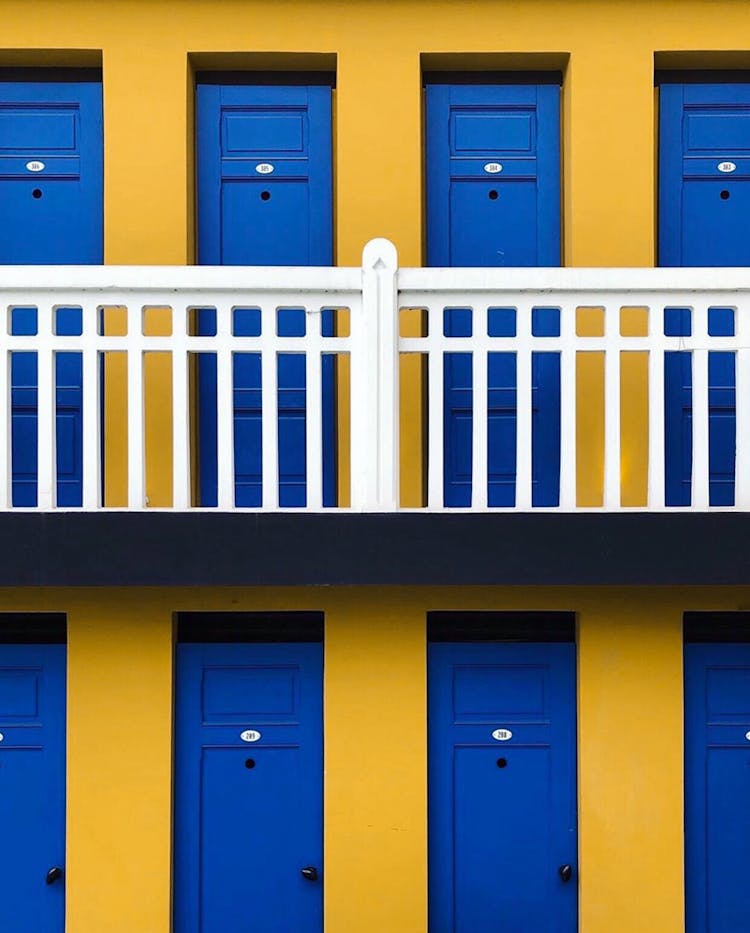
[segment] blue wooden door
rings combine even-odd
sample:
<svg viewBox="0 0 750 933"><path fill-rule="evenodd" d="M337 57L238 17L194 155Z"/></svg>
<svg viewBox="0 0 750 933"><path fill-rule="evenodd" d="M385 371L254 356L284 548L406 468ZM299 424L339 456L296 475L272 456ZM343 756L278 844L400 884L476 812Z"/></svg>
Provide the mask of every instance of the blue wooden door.
<svg viewBox="0 0 750 933"><path fill-rule="evenodd" d="M665 84L660 89L659 196L659 264L663 266L750 266L750 239L747 235L747 218L750 207L750 84ZM668 353L665 368L666 500L669 505L690 504L692 381L690 354ZM734 354L715 352L709 354L710 504L731 505L734 501L735 381ZM671 335L690 334L690 310L675 308L665 312L665 333ZM717 322L708 332L716 337L735 333L731 309L714 308L709 313Z"/></svg>
<svg viewBox="0 0 750 933"><path fill-rule="evenodd" d="M333 261L332 234L332 139L330 86L257 86L197 84L198 232L198 257L200 264L229 265L331 265ZM234 355L235 496L237 506L259 506L262 500L261 437L261 362L258 354L240 353ZM278 374L280 505L301 506L306 504L305 457L306 406L305 357L301 354L280 354ZM215 506L217 497L216 456L216 359L205 353L199 358L200 503ZM336 492L333 358L323 358L323 504L334 505ZM320 326L324 335L333 335L333 311L327 310L320 316L306 315L302 309L286 308L277 312L276 328L279 336L304 336L306 327ZM261 318L255 308L234 311L233 332L239 336L258 336ZM199 333L215 334L215 312L203 311L199 315Z"/></svg>
<svg viewBox="0 0 750 933"><path fill-rule="evenodd" d="M322 933L322 644L302 644L179 644L177 655L176 766L175 791L175 933Z"/></svg>
<svg viewBox="0 0 750 933"><path fill-rule="evenodd" d="M577 890L575 646L570 644L435 643L429 649L429 933L573 933L577 928Z"/></svg>
<svg viewBox="0 0 750 933"><path fill-rule="evenodd" d="M0 82L0 215L0 264L100 264L103 260L103 209L102 92L99 80L66 81ZM37 354L24 352L11 355L12 408L13 505L34 506L37 502ZM82 504L81 358L79 353L59 353L56 359L57 399L57 502L65 507ZM36 308L15 309L10 324L12 333L17 335L37 333ZM81 333L80 309L57 309L56 333L75 335Z"/></svg>
<svg viewBox="0 0 750 933"><path fill-rule="evenodd" d="M3 842L0 848L0 890L0 929L20 933L61 933L64 927L65 791L65 645L14 645L1 644L0 649L0 821Z"/></svg>
<svg viewBox="0 0 750 933"><path fill-rule="evenodd" d="M431 266L558 266L561 253L559 87L555 85L426 85L427 264ZM488 504L503 507L515 504L515 439L516 383L515 356L505 353L491 353L488 362L488 478ZM444 461L444 502L451 507L471 505L472 355L451 352L445 356ZM533 505L557 505L559 496L559 353L534 353L532 379ZM445 316L445 336L471 336L471 309L451 309ZM536 336L553 336L553 332L535 328Z"/></svg>
<svg viewBox="0 0 750 933"><path fill-rule="evenodd" d="M686 644L685 649L685 769L686 933L743 933L750 928L750 906L747 895L747 870L750 863L750 644Z"/></svg>

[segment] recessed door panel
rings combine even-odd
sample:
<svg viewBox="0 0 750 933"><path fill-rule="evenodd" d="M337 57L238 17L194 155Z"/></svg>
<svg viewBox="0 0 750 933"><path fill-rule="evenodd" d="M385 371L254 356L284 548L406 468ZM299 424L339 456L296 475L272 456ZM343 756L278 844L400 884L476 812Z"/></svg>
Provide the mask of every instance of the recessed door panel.
<svg viewBox="0 0 750 933"><path fill-rule="evenodd" d="M102 91L100 81L63 82L0 82L0 212L4 220L0 228L0 264L100 264L103 260L103 188ZM13 505L34 506L37 502L37 442L36 353L14 353L11 361L12 405ZM80 353L60 353L56 361L57 395L57 503L65 507L82 504L81 367ZM36 309L15 309L10 326L15 335L37 333ZM80 334L80 309L57 309L58 334Z"/></svg>
<svg viewBox="0 0 750 933"><path fill-rule="evenodd" d="M318 644L179 644L177 664L175 828L175 893L174 912L176 933L288 933L322 933L322 646Z"/></svg>
<svg viewBox="0 0 750 933"><path fill-rule="evenodd" d="M746 867L750 862L750 644L686 644L685 649L685 771L686 933L735 933L750 927L750 916L744 880Z"/></svg>
<svg viewBox="0 0 750 933"><path fill-rule="evenodd" d="M0 646L0 818L3 844L0 848L0 876L3 880L0 901L0 929L22 933L63 933L64 923L65 808L65 648L61 645L4 645ZM49 875L53 869L59 869L59 874Z"/></svg>
<svg viewBox="0 0 750 933"><path fill-rule="evenodd" d="M427 262L432 266L557 266L560 262L560 168L559 87L552 85L426 85ZM444 462L444 504L451 506L471 505L473 379L471 354L449 353L445 355ZM488 501L491 506L515 505L516 368L513 354L491 353L488 360ZM533 505L557 505L559 496L559 354L534 354L532 402ZM445 336L470 336L472 332L446 311Z"/></svg>
<svg viewBox="0 0 750 933"><path fill-rule="evenodd" d="M527 930L571 933L577 929L577 880L575 730L575 647L568 644L441 643L429 645L429 801L430 933L520 933Z"/></svg>
<svg viewBox="0 0 750 933"><path fill-rule="evenodd" d="M659 265L664 266L698 266L713 267L750 265L750 238L746 235L750 196L750 84L667 84L660 87L659 184ZM668 353L665 367L666 499L667 505L689 505L691 496L692 379L690 355ZM732 505L734 501L735 391L734 354L711 353L709 359L710 505ZM713 334L735 333L733 329Z"/></svg>
<svg viewBox="0 0 750 933"><path fill-rule="evenodd" d="M332 151L331 88L327 86L264 86L199 84L197 90L198 223L199 263L220 265L332 265ZM306 445L307 415L305 355L281 354L278 363L278 452L280 485L279 500L282 506L306 505ZM261 366L258 354L234 355L235 505L253 507L262 504L261 423ZM201 354L199 358L200 504L214 506L217 500L216 416L216 356ZM323 504L335 504L336 491L334 391L334 362L330 356L323 356ZM275 325L278 336L304 336L306 327L321 327L323 335L333 335L333 311L325 310L322 315L302 315L302 333L288 309L281 309ZM198 331L206 336L215 333L215 313L199 312ZM260 324L252 333L235 326L234 335L258 336Z"/></svg>

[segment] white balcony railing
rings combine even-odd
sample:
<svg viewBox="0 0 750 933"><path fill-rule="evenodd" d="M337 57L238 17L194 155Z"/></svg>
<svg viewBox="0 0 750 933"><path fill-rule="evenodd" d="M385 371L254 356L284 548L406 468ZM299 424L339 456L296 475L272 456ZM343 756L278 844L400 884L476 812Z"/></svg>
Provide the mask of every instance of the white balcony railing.
<svg viewBox="0 0 750 933"><path fill-rule="evenodd" d="M648 356L648 510L665 509L664 361L667 351L690 352L692 372L691 509L709 508L709 352L722 350L735 356L736 410L734 509L750 508L750 271L737 269L398 269L394 245L380 238L365 246L362 268L58 267L0 267L0 292L6 318L0 362L0 510L12 508L11 354L24 351L37 354L37 509L56 509L55 353L82 354L82 507L90 511L102 507L102 401L101 355L120 352L127 360L127 508L145 509L144 355L157 352L171 357L172 509L193 508L192 468L196 457L190 407L196 403L190 362L191 354L216 354L217 496L219 510L235 508L233 388L233 353L261 355L262 510L279 507L278 354L305 354L306 390L305 431L306 509L323 508L323 449L322 360L325 353L350 357L351 379L338 381L339 412L349 411L351 509L359 511L392 511L399 508L399 355L420 354L427 358L427 508L444 509L444 354L472 354L471 508L488 509L488 353L515 354L515 509L532 509L532 356L540 351L560 355L560 454L558 511L576 510L576 372L579 353L601 353L604 358L604 510L622 509L621 364L623 354L639 352ZM302 337L277 336L276 314L279 307L305 309L307 326ZM233 335L232 308L259 308L262 324L259 337ZM172 336L148 336L143 333L144 308L171 308ZM587 338L576 334L576 312L581 308L603 308L604 336ZM444 336L443 317L446 308L472 309L471 337ZM622 336L620 322L621 308L645 308L648 315L648 337ZM689 308L692 320L691 336L664 336L664 308ZM488 308L515 308L515 336L488 336ZM533 336L532 308L559 308L560 336ZM349 309L349 333L345 336L321 336L321 312L326 309ZM10 311L31 306L37 308L37 335L10 336ZM55 335L55 309L80 307L83 323L81 336ZM421 308L427 319L426 337L398 337L401 310ZM127 308L127 337L101 334L101 308ZM734 309L734 336L709 336L710 308ZM193 310L216 308L216 336L194 336Z"/></svg>

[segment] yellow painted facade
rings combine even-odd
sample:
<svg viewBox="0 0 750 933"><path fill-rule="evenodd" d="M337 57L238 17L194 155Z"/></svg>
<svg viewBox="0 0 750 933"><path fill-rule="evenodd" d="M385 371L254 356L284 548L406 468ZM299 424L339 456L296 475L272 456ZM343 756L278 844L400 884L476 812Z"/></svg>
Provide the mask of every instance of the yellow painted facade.
<svg viewBox="0 0 750 933"><path fill-rule="evenodd" d="M580 929L583 933L677 933L684 929L682 777L682 611L749 607L750 589L520 588L494 589L420 588L304 589L1 590L0 610L68 612L68 708L67 933L169 933L171 909L173 613L180 610L321 610L325 612L325 933L425 933L427 913L426 704L426 611L440 609L572 610L578 614ZM651 266L655 259L655 68L747 68L750 56L750 18L745 0L352 0L17 0L2 0L0 66L102 65L104 86L105 258L108 264L182 264L194 261L193 86L195 70L335 70L335 253L338 264L358 264L364 242L377 235L394 240L403 265L423 262L422 70L562 70L564 264L582 266ZM596 358L582 361L579 382L579 504L599 504L601 493L601 364ZM633 361L623 420L632 465L627 494L634 505L643 499L643 366ZM156 406L148 418L148 493L151 505L171 504L170 479L158 466L168 432ZM421 447L416 429L404 436L404 503L421 502ZM108 491L112 505L119 497L116 467ZM107 462L122 460L122 448L112 447Z"/></svg>
<svg viewBox="0 0 750 933"><path fill-rule="evenodd" d="M136 589L0 590L0 611L64 611L68 613L68 779L67 932L170 930L173 630L173 611L282 611L302 608L325 612L325 928L328 933L426 930L427 825L426 812L426 610L572 610L578 614L578 683L580 926L582 933L647 931L673 933L683 930L682 689L682 611L745 610L750 604L750 588L392 588ZM633 896L632 875L637 865L638 897Z"/></svg>

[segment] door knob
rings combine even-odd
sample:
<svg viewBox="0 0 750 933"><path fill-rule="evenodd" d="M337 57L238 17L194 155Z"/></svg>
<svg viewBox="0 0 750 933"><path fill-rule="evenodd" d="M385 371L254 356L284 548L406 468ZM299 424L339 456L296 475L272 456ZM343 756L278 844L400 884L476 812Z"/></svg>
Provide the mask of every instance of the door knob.
<svg viewBox="0 0 750 933"><path fill-rule="evenodd" d="M570 881L572 877L573 870L571 864L564 864L559 867L558 872L561 879L565 884Z"/></svg>
<svg viewBox="0 0 750 933"><path fill-rule="evenodd" d="M63 874L62 868L55 866L48 871L46 877L46 883L49 885L62 878Z"/></svg>
<svg viewBox="0 0 750 933"><path fill-rule="evenodd" d="M308 866L301 869L301 873L304 878L309 881L314 881L318 880L318 873L317 868L312 866Z"/></svg>

